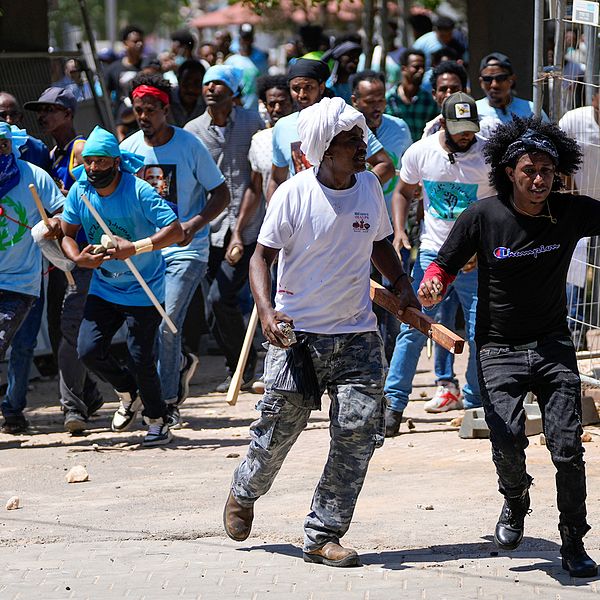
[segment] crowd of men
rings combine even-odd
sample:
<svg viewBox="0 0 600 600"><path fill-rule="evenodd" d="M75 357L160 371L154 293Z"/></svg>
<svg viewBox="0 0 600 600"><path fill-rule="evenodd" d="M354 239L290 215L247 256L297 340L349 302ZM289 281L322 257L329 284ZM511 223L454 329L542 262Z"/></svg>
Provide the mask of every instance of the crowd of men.
<svg viewBox="0 0 600 600"><path fill-rule="evenodd" d="M67 77L78 65L68 61L65 78L22 106L9 90L0 92L0 359L10 350L2 432L24 433L27 382L44 306L59 373L59 393L67 432L82 433L105 400L97 385L98 378L111 384L120 403L110 426L117 433L133 426L140 411L148 427L144 445L169 444L199 360L182 342L187 317L204 304L209 330L224 356L228 375L217 391L228 390L246 334L242 307L250 282L269 349L262 384L264 391L247 456L236 471L224 516L225 530L236 541L250 535L255 501L268 490L285 457L326 388L331 394L332 443L329 459L305 524L305 560L337 566L357 565L358 554L341 546L373 450L399 432L425 336L388 315L374 315L367 295L371 261L405 306L419 307L451 328L462 308L470 358L461 392L449 352L435 349L436 394L424 406L429 413L484 406L492 435L493 455L505 504L495 532L499 547L514 549L522 538L531 481L525 470L523 396L535 390L546 417L548 444L556 467L564 566L574 575L585 576L597 569L582 547L587 528L578 380L567 327L565 277L578 237L598 234L593 171L597 169L599 101L564 116L558 129L544 114L534 119L533 104L514 95L515 75L510 57L495 51L481 58L479 83L486 95L474 101L463 61L465 48L450 21L442 19L397 56L399 81L392 83L376 70L360 70L361 37L345 34L328 47L320 37L307 54L292 57L285 74L268 75L266 54L253 46L253 27L242 25L235 53L229 33L196 48L189 32L174 33L172 50L158 62L144 59L144 33L134 26L123 30L124 55L107 66L104 75L118 125L116 135L97 125L86 139L73 125L78 103L89 96L89 86L71 84ZM518 284L509 268L517 258L547 256L560 249L557 266L517 268ZM34 111L43 134L54 140L52 150L23 130L23 110ZM552 280L542 311L515 297L520 285L536 295ZM241 386L248 390L257 380L257 350L251 347ZM567 210L556 192L562 177L572 177L583 200L569 194ZM281 373L304 360L303 390L282 380ZM113 337L126 326L127 360L119 360L111 349ZM291 351L280 324L296 327L298 343ZM60 258L47 275L40 251ZM559 241L545 229L558 223L563 236ZM40 238L31 227L43 218L47 221ZM278 259L277 282L271 285L271 270ZM537 359L536 373L526 372Z"/></svg>

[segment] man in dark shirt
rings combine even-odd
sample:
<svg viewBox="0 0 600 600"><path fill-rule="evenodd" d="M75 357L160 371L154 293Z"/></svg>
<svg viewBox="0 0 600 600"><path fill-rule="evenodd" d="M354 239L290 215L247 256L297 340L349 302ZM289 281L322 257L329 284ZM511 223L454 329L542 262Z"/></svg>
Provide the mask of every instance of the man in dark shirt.
<svg viewBox="0 0 600 600"><path fill-rule="evenodd" d="M597 575L597 565L585 552L582 538L590 528L586 519L586 481L581 438L581 387L575 352L567 327L566 275L576 243L582 237L600 234L600 203L590 197L559 194L560 176L574 173L582 160L577 143L555 125L533 118L515 120L500 126L489 140L484 152L491 167L490 178L498 194L473 204L459 218L435 260L426 271L419 289L419 298L425 307L435 304L463 265L476 253L479 268L476 334L480 388L492 445L492 453L499 480L499 490L506 498L495 532L495 541L501 549L514 550L522 540L525 516L529 511L529 488L533 479L526 472L525 451L527 444L523 401L529 391L536 395L542 414L547 445L557 472L556 480L562 564L572 577L588 577Z"/></svg>

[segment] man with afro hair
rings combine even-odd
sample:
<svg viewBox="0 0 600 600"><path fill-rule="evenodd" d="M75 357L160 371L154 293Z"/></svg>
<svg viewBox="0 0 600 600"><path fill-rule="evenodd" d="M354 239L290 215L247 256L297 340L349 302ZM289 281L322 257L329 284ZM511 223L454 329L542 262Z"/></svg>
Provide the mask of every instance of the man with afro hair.
<svg viewBox="0 0 600 600"><path fill-rule="evenodd" d="M438 302L462 266L476 253L479 268L476 328L477 362L481 393L501 493L505 500L495 531L495 541L502 550L514 550L523 538L524 518L530 511L529 488L533 480L526 471L525 452L528 442L525 432L524 398L529 391L536 395L542 415L547 445L555 467L562 565L573 577L597 576L597 564L584 552L583 537L590 529L586 517L586 480L581 439L581 385L574 348L567 327L566 276L573 251L580 237L600 235L600 203L588 196L559 193L561 177L573 174L582 160L578 144L557 126L533 117L522 119L515 117L511 122L501 125L489 140L484 152L491 167L490 180L498 194L473 204L461 214L435 260L426 271L418 292L421 303L428 307Z"/></svg>

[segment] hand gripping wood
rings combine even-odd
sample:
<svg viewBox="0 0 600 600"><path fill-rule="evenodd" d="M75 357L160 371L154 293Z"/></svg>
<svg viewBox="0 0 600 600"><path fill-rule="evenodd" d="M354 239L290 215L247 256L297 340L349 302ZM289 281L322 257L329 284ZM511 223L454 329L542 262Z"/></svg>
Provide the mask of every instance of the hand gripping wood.
<svg viewBox="0 0 600 600"><path fill-rule="evenodd" d="M461 354L464 348L465 340L444 326L435 322L435 321L418 309L411 307L401 310L399 304L399 299L391 292L371 279L370 284L370 296L372 301L394 315L401 321L418 330L426 336L453 354Z"/></svg>

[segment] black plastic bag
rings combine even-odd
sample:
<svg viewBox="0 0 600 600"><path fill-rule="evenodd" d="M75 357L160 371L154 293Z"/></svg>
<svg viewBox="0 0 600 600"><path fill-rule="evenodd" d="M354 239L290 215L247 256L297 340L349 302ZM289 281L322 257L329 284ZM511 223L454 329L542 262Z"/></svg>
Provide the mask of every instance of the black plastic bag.
<svg viewBox="0 0 600 600"><path fill-rule="evenodd" d="M322 393L314 368L307 337L301 334L297 334L298 341L286 350L286 360L283 368L279 371L271 388L273 391L286 392L288 400L291 404L312 410L321 410L321 397ZM300 401L296 404L296 398Z"/></svg>

